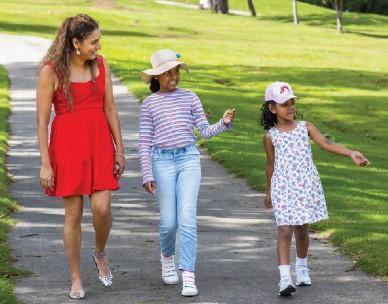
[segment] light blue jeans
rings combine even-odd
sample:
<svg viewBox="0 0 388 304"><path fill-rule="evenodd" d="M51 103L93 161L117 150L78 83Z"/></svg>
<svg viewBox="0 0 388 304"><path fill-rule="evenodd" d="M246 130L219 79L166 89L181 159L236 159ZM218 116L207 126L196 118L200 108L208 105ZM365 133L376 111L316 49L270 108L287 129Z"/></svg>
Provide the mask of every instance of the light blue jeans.
<svg viewBox="0 0 388 304"><path fill-rule="evenodd" d="M152 157L152 164L153 172L156 183L156 193L160 211L160 239L161 253L165 256L175 255L176 232L178 231L179 241L179 270L195 271L197 231L197 223L196 219L197 207L197 200L200 184L201 175L200 158L199 152L194 144L171 150L167 150L159 148L153 148Z"/></svg>

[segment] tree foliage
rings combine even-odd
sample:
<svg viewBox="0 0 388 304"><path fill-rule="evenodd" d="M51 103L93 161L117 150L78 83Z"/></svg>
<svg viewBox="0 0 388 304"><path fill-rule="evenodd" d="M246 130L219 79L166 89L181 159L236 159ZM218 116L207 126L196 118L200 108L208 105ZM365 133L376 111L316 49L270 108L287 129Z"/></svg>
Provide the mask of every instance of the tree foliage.
<svg viewBox="0 0 388 304"><path fill-rule="evenodd" d="M347 11L366 13L376 13L381 14L388 15L388 0L344 0L344 10ZM322 6L335 9L334 1L328 0L300 0L300 1Z"/></svg>

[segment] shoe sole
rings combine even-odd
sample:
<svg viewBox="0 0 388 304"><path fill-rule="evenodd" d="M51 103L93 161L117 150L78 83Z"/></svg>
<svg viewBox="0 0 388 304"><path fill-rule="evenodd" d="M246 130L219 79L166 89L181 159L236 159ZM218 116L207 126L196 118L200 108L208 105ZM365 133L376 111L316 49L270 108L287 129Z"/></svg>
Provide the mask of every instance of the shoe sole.
<svg viewBox="0 0 388 304"><path fill-rule="evenodd" d="M198 295L198 291L197 293L185 293L187 294L182 293L182 296L187 297L193 297Z"/></svg>
<svg viewBox="0 0 388 304"><path fill-rule="evenodd" d="M290 296L294 291L295 293L296 289L294 286L290 285L289 286L280 292L279 291L279 296Z"/></svg>
<svg viewBox="0 0 388 304"><path fill-rule="evenodd" d="M311 283L299 282L301 283L296 283L296 286L301 287L306 287L311 286Z"/></svg>
<svg viewBox="0 0 388 304"><path fill-rule="evenodd" d="M179 283L179 279L176 281L169 282L165 281L162 277L162 281L167 285L177 285Z"/></svg>

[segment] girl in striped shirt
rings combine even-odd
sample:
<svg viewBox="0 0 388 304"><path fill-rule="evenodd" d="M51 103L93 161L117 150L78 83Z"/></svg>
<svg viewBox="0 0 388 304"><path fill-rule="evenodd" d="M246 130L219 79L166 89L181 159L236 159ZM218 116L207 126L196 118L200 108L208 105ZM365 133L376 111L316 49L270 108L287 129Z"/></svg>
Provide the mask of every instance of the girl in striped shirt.
<svg viewBox="0 0 388 304"><path fill-rule="evenodd" d="M213 125L209 125L199 98L195 93L177 88L180 78L179 72L181 68L188 73L188 65L179 60L180 55L170 50L159 50L152 55L151 60L152 68L141 72L141 77L144 82L150 85L150 90L154 93L143 101L140 114L139 153L144 187L147 192L156 195L160 211L160 236L162 275L163 282L167 284L178 284L179 280L174 261L176 233L178 230L179 238L179 268L182 272L183 285L182 290L182 296L194 296L198 294L194 276L196 253L197 228L196 223L197 198L200 185L201 172L199 152L195 146L196 140L194 133L194 126L202 137L209 138L229 129L234 117L234 109L226 111L221 119Z"/></svg>

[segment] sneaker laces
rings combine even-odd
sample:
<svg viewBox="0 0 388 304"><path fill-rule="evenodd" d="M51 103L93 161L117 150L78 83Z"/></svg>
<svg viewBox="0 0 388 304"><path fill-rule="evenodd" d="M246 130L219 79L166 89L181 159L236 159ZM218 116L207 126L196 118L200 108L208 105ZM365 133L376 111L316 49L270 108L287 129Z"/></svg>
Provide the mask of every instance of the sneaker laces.
<svg viewBox="0 0 388 304"><path fill-rule="evenodd" d="M301 265L297 265L296 267L296 271L301 273L303 275L308 275L309 273L309 268L307 266Z"/></svg>
<svg viewBox="0 0 388 304"><path fill-rule="evenodd" d="M291 278L287 277L282 277L279 283L279 285L285 285L287 283L288 285L292 284L292 282Z"/></svg>
<svg viewBox="0 0 388 304"><path fill-rule="evenodd" d="M174 257L173 256L167 257L162 256L162 260L164 276L176 275L175 274L176 270L175 269Z"/></svg>
<svg viewBox="0 0 388 304"><path fill-rule="evenodd" d="M192 288L196 288L195 283L195 274L193 272L185 271L182 273L183 285L184 289L185 287Z"/></svg>

